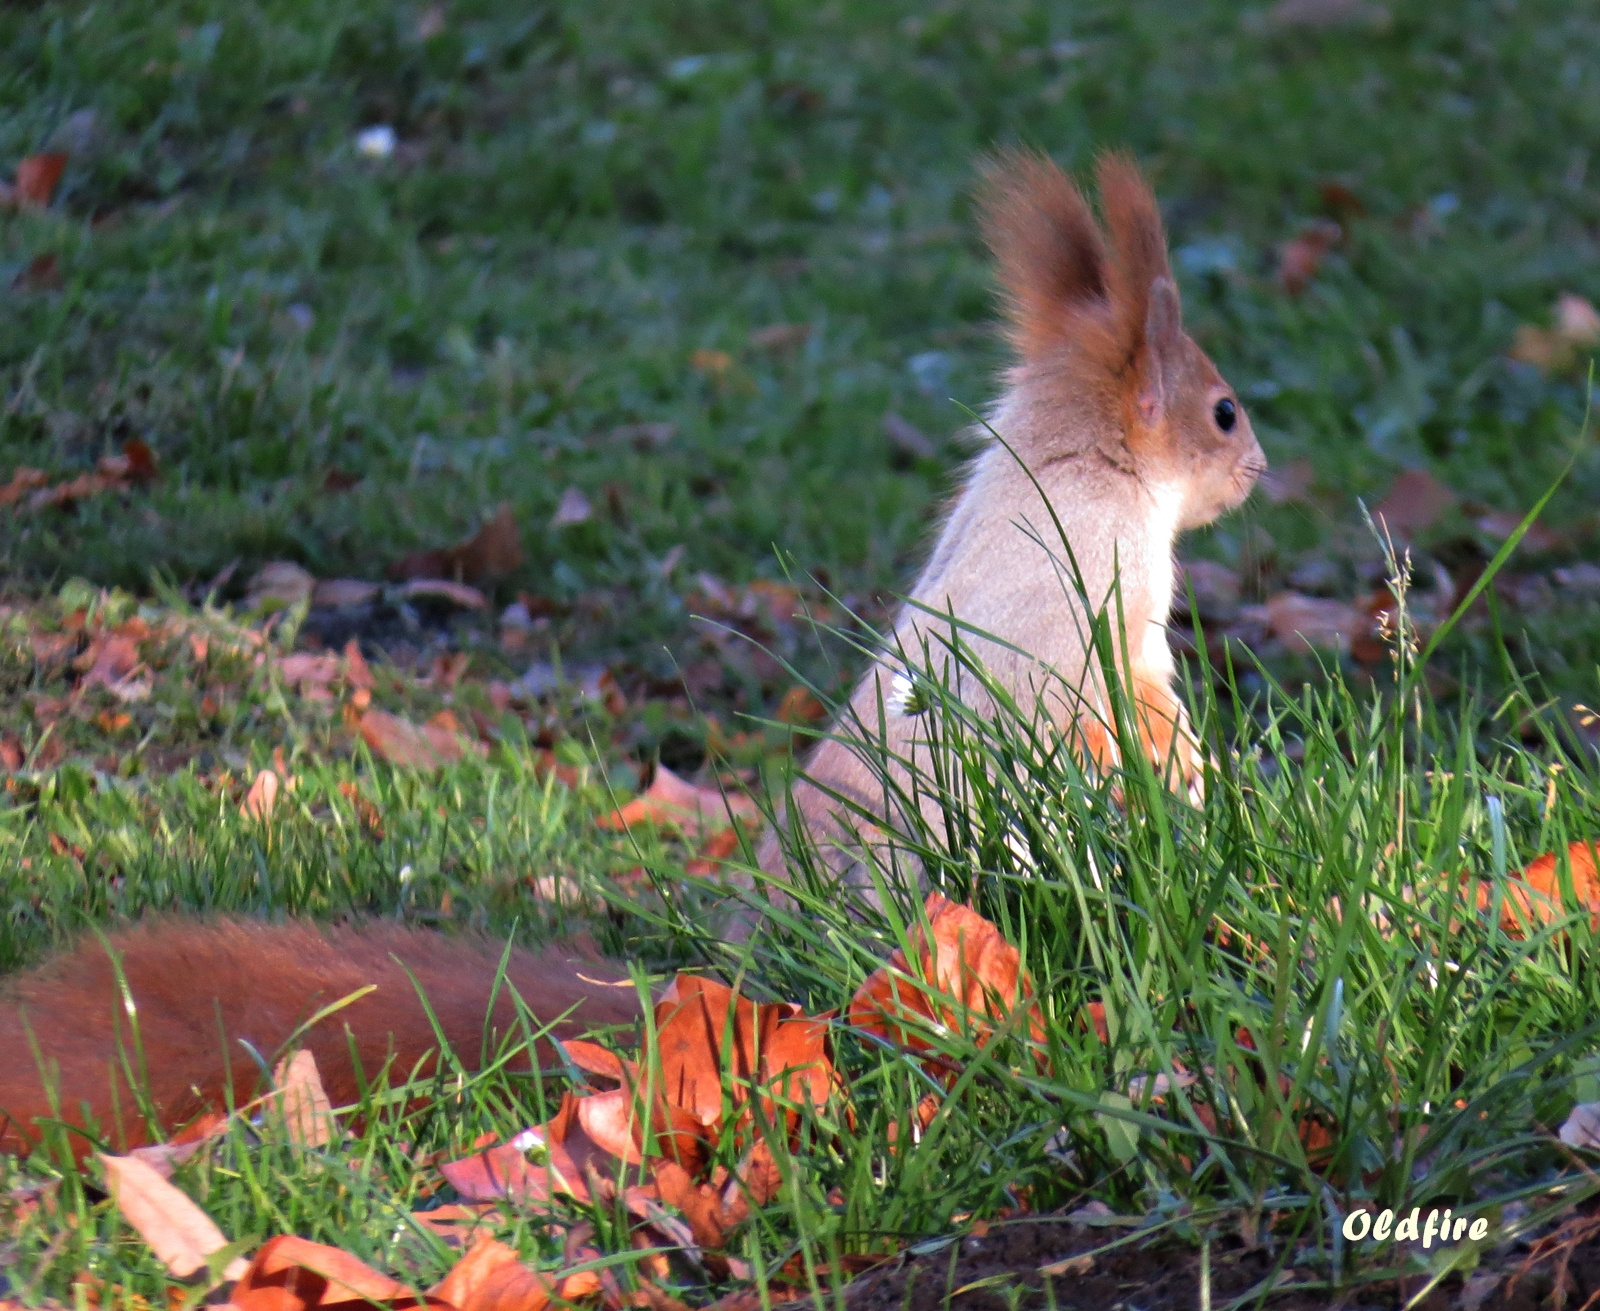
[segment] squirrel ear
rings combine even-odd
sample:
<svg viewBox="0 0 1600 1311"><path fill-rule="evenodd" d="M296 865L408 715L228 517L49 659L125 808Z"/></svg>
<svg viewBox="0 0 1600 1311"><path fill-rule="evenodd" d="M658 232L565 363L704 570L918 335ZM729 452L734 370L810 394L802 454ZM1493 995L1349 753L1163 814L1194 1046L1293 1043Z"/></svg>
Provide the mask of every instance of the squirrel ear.
<svg viewBox="0 0 1600 1311"><path fill-rule="evenodd" d="M1082 193L1054 162L1040 154L1010 150L993 156L986 164L979 199L985 237L996 259L998 278L1007 302L1011 340L1024 360L1035 360L1079 336L1083 317L1104 313L1108 292L1108 270L1103 236Z"/></svg>
<svg viewBox="0 0 1600 1311"><path fill-rule="evenodd" d="M1163 275L1155 278L1149 287L1143 335L1142 363L1138 404L1142 418L1148 423L1154 422L1173 398L1184 347L1181 306L1176 285L1170 277Z"/></svg>

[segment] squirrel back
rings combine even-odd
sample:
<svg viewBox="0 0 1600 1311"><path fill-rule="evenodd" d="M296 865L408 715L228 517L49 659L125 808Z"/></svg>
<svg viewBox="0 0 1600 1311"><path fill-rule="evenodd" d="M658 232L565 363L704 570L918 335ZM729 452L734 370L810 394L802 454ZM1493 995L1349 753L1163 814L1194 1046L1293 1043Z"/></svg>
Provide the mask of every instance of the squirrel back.
<svg viewBox="0 0 1600 1311"><path fill-rule="evenodd" d="M60 1096L60 1117L78 1127L94 1121L114 1151L155 1138L128 1083L127 1069L144 1085L164 1131L184 1124L207 1110L225 1110L227 1088L240 1105L257 1090L261 1073L241 1039L269 1062L316 1012L372 984L374 990L313 1026L297 1040L313 1055L333 1105L353 1104L360 1092L349 1029L364 1079L371 1082L389 1061L392 1082L432 1069L439 1041L417 992L420 987L447 1041L470 1068L478 1062L488 1017L491 1053L497 1038L520 1032L512 987L542 1024L555 1023L558 1036L639 1020L639 995L625 973L570 944L529 951L513 948L492 1015L489 1000L505 944L381 922L322 929L302 921L275 925L242 920L161 918L109 936L128 989L124 999L107 945L94 938L0 985L0 1152L24 1152L40 1137L36 1119L54 1116L34 1051L34 1043ZM142 1063L131 1037L130 1005L137 1022ZM94 1144L75 1133L74 1152L80 1156Z"/></svg>
<svg viewBox="0 0 1600 1311"><path fill-rule="evenodd" d="M1190 786L1198 771L1184 707L1171 688L1174 670L1165 628L1173 596L1175 540L1180 531L1202 525L1242 503L1267 464L1238 397L1184 328L1157 201L1129 157L1103 155L1096 168L1102 221L1073 181L1044 156L1012 151L992 159L979 197L984 231L995 260L1014 360L988 422L1004 443L990 442L975 456L883 656L863 675L831 737L813 750L793 798L827 863L866 889L856 841L864 825L843 815L835 793L883 815L882 746L903 791L910 772L893 759L911 760L929 777L925 728L907 699L911 686L893 653L939 658L949 645L949 614L969 630L962 636L1020 706L1042 702L1057 730L1093 765L1115 765L1120 747L1108 730L1105 688L1086 639L1092 628L1083 601L1126 626L1112 636L1118 673L1138 716L1142 750ZM776 833L766 835L759 863L770 875L783 872L783 855ZM953 671L954 692L977 712L986 710L985 692ZM1062 526L1085 593L1079 598L1053 523ZM923 789L933 833L944 831L931 789Z"/></svg>

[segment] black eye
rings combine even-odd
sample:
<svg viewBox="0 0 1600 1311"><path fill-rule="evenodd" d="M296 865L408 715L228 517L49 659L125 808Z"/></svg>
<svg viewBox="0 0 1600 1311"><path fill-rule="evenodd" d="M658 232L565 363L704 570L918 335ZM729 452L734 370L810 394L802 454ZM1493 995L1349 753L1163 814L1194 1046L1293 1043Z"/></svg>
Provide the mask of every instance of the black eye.
<svg viewBox="0 0 1600 1311"><path fill-rule="evenodd" d="M1237 416L1237 408L1235 402L1229 398L1223 398L1215 404L1213 412L1214 421L1223 432L1229 432L1234 428Z"/></svg>

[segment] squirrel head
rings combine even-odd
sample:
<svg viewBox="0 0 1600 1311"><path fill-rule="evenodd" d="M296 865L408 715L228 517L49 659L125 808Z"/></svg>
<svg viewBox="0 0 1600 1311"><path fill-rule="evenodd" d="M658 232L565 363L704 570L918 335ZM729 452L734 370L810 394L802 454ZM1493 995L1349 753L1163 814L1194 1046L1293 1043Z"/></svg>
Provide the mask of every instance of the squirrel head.
<svg viewBox="0 0 1600 1311"><path fill-rule="evenodd" d="M1152 192L1128 155L1103 154L1096 167L1103 226L1078 188L1048 157L1011 151L989 161L981 201L985 235L994 255L1008 313L1008 335L1020 362L1011 375L1013 387L1029 397L1040 420L1028 444L1036 461L1094 448L1148 487L1177 490L1180 528L1200 526L1242 503L1267 464L1239 398L1183 327L1178 291L1170 270L1160 212Z"/></svg>

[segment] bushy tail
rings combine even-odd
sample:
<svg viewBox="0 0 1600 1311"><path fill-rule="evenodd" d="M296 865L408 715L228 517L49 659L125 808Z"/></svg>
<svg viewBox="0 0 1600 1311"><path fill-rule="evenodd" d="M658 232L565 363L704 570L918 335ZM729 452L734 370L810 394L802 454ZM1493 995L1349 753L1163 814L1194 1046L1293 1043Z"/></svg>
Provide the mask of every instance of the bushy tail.
<svg viewBox="0 0 1600 1311"><path fill-rule="evenodd" d="M0 987L0 1151L23 1152L39 1139L38 1118L56 1116L46 1091L47 1080L58 1090L60 1118L78 1127L97 1122L100 1138L116 1151L155 1137L142 1107L167 1130L224 1105L230 1083L236 1103L248 1100L259 1084L259 1067L239 1039L270 1061L316 1012L372 984L374 990L316 1024L297 1040L314 1054L325 1087L335 1106L352 1103L359 1094L352 1048L368 1081L392 1059L392 1078L404 1079L439 1046L436 1033L416 989L419 984L444 1035L463 1062L476 1063L482 1050L489 999L505 946L487 939L453 936L381 923L323 929L304 923L272 925L236 920L199 921L169 918L110 935L111 954L96 937ZM543 1024L565 1017L557 1034L638 1021L639 997L624 973L568 945L511 953L505 979ZM518 1032L516 1004L503 987L489 1022L491 1035ZM72 1135L79 1156L95 1145L83 1134ZM119 960L133 1014L121 990L112 956ZM143 1087L136 1097L128 1073Z"/></svg>

